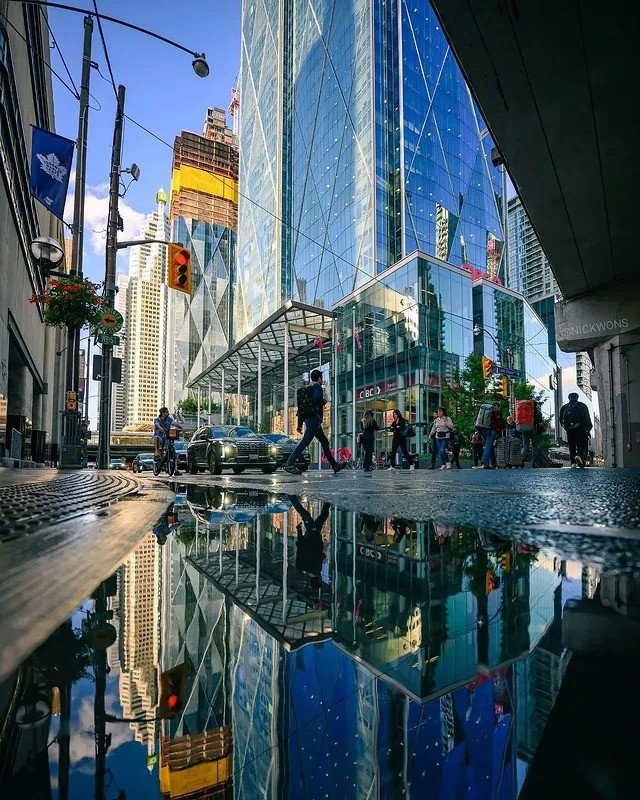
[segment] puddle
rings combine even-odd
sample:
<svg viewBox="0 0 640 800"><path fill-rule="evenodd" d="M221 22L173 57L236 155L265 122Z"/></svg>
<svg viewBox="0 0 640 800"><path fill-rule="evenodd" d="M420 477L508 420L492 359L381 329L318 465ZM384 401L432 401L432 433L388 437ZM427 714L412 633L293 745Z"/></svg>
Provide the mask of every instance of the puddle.
<svg viewBox="0 0 640 800"><path fill-rule="evenodd" d="M120 800L138 798L414 798L511 800L526 794L528 771L555 779L552 770L572 767L556 746L550 755L540 743L560 691L573 692L579 705L597 707L599 684L578 692L571 665L605 657L608 664L629 663L637 633L640 543L623 540L529 532L516 540L446 519L421 522L338 510L325 503L253 489L176 484L176 502L118 570L0 687L0 797ZM618 668L619 691L636 694ZM564 718L558 717L548 729L561 731Z"/></svg>

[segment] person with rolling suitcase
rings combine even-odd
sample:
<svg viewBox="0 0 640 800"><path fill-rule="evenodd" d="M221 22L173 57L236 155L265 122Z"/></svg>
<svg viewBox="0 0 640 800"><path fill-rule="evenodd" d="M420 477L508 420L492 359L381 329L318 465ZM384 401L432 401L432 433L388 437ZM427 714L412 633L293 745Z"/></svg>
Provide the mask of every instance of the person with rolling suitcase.
<svg viewBox="0 0 640 800"><path fill-rule="evenodd" d="M522 456L520 455L521 442L519 438L504 435L496 439L495 446L496 468L519 468L523 466Z"/></svg>
<svg viewBox="0 0 640 800"><path fill-rule="evenodd" d="M516 428L520 433L522 437L522 444L521 455L523 462L531 451L532 468L536 468L543 423L543 417L539 405L535 400L516 400Z"/></svg>

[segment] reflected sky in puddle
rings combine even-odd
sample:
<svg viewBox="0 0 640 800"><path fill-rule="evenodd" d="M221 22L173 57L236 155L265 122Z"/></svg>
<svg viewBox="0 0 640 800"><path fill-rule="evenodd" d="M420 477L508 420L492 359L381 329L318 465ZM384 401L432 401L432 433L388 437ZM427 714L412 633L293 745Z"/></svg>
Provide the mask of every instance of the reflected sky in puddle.
<svg viewBox="0 0 640 800"><path fill-rule="evenodd" d="M176 485L177 501L110 579L0 687L0 796L10 798L259 798L495 798L507 800L518 797L570 660L562 616L590 602L624 620L640 562L638 544L576 536L550 543L548 534L528 533L516 541L452 521L411 522L337 510L323 503L256 490ZM168 670L185 665L173 688L178 710L167 706ZM580 626L574 627L571 641L581 643Z"/></svg>

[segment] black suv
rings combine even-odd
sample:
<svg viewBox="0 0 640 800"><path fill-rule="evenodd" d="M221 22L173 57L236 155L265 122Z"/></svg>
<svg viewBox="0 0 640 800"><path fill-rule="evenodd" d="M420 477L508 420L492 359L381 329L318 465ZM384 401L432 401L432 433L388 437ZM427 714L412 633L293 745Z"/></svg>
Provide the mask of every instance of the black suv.
<svg viewBox="0 0 640 800"><path fill-rule="evenodd" d="M187 471L192 475L207 467L212 475L220 475L225 468L231 468L235 474L240 474L247 469L256 468L267 474L272 473L277 469L277 447L272 444L249 428L242 426L203 426L195 432L187 448Z"/></svg>
<svg viewBox="0 0 640 800"><path fill-rule="evenodd" d="M299 443L280 433L271 433L269 434L262 434L263 437L277 448L277 466L284 466ZM305 448L301 454L296 465L300 472L304 472L309 468L310 460L309 448Z"/></svg>

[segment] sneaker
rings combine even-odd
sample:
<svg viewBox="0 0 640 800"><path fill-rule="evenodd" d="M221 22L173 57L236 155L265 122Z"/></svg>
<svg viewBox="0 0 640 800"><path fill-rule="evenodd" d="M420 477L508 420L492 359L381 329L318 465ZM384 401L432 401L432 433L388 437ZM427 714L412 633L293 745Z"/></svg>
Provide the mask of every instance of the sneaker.
<svg viewBox="0 0 640 800"><path fill-rule="evenodd" d="M571 463L570 468L575 469L573 468L578 468L578 467L577 463Z"/></svg>
<svg viewBox="0 0 640 800"><path fill-rule="evenodd" d="M453 467L452 466L450 462L447 462L446 466L445 464L445 469L449 470Z"/></svg>
<svg viewBox="0 0 640 800"><path fill-rule="evenodd" d="M483 464L482 469L488 470L492 470L495 468L491 465L487 464Z"/></svg>
<svg viewBox="0 0 640 800"><path fill-rule="evenodd" d="M579 456L575 456L575 464L576 464L578 468L584 468L584 463L583 459Z"/></svg>
<svg viewBox="0 0 640 800"><path fill-rule="evenodd" d="M392 466L391 466L387 468L387 471L396 471L396 467Z"/></svg>
<svg viewBox="0 0 640 800"><path fill-rule="evenodd" d="M333 474L336 475L341 471L347 466L346 462L341 462L343 463L338 463L333 469Z"/></svg>
<svg viewBox="0 0 640 800"><path fill-rule="evenodd" d="M441 464L440 470L446 470L447 468L447 466L443 464L442 466Z"/></svg>
<svg viewBox="0 0 640 800"><path fill-rule="evenodd" d="M284 471L290 474L297 475L301 474L299 469L295 466L288 466L288 465L284 467Z"/></svg>

